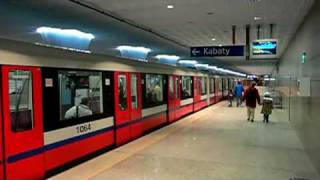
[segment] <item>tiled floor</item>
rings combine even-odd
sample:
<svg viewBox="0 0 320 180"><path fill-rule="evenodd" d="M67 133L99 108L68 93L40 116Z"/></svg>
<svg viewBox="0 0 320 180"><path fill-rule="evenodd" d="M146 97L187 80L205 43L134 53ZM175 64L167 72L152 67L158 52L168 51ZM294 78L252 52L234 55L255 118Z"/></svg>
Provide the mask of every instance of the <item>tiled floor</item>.
<svg viewBox="0 0 320 180"><path fill-rule="evenodd" d="M288 180L291 178L302 178L310 180L320 180L319 176L305 153L297 135L285 117L285 113L280 110L276 110L272 116L270 124L265 124L261 122L261 116L257 110L256 115L256 122L252 123L246 121L246 111L245 107L238 108L234 107L230 108L223 102L180 120L180 121L133 142L121 147L54 177L50 179L63 179L122 180Z"/></svg>

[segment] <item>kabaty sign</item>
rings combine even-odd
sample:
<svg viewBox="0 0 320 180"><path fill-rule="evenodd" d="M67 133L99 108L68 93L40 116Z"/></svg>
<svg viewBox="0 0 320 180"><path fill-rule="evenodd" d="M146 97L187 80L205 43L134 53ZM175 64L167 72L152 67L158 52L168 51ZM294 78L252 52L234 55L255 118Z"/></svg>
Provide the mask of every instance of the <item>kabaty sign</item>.
<svg viewBox="0 0 320 180"><path fill-rule="evenodd" d="M225 57L232 56L244 56L244 50L245 50L244 46L240 45L236 45L238 46L213 46L195 47L191 47L190 49L191 57L222 57L227 56Z"/></svg>

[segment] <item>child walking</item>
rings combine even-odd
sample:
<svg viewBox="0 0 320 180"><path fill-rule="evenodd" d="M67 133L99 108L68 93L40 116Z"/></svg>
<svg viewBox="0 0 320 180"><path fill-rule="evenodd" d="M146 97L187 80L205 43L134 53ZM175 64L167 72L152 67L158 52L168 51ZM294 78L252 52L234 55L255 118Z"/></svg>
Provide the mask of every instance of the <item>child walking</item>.
<svg viewBox="0 0 320 180"><path fill-rule="evenodd" d="M261 113L263 114L264 118L263 122L264 122L268 123L269 121L269 115L272 114L273 104L273 99L271 97L269 92L266 92L264 95L264 97L262 103L262 108Z"/></svg>

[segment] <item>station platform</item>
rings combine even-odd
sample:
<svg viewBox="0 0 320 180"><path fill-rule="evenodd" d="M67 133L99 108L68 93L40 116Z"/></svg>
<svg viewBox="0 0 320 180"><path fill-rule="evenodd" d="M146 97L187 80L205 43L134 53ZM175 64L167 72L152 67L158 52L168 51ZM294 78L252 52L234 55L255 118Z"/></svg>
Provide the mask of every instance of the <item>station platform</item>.
<svg viewBox="0 0 320 180"><path fill-rule="evenodd" d="M304 150L302 145L295 131L291 125L286 119L285 114L282 110L274 110L269 124L264 124L258 107L256 111L256 121L253 123L246 121L246 107L227 107L227 102L222 102L207 108L199 112L186 117L171 125L158 130L137 140L123 146L100 156L55 176L50 178L52 180L79 180L77 179L104 180L108 179L115 180L199 180L205 179L216 180L284 180L295 179L316 180L320 177Z"/></svg>

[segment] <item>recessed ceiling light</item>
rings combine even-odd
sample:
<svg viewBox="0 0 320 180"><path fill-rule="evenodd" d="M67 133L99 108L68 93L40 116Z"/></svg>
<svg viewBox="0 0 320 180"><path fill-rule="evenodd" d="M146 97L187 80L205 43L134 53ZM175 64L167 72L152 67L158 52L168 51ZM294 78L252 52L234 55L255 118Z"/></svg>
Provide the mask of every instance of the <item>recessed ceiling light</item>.
<svg viewBox="0 0 320 180"><path fill-rule="evenodd" d="M219 44L220 48L222 45L223 44Z"/></svg>
<svg viewBox="0 0 320 180"><path fill-rule="evenodd" d="M167 5L168 10L169 9L173 9L174 7L174 5Z"/></svg>
<svg viewBox="0 0 320 180"><path fill-rule="evenodd" d="M214 38L210 39L213 41L216 41L216 39Z"/></svg>
<svg viewBox="0 0 320 180"><path fill-rule="evenodd" d="M256 16L255 15L254 20L258 21L256 20L261 20L262 18L263 17Z"/></svg>

